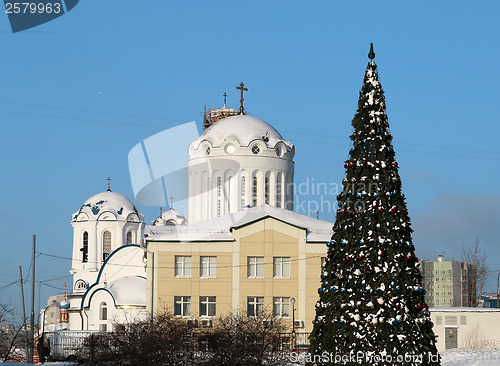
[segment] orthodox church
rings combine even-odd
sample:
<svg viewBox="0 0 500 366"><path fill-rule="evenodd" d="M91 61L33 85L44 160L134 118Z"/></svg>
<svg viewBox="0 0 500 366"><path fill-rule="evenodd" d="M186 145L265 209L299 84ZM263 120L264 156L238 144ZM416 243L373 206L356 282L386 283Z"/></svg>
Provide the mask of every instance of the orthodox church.
<svg viewBox="0 0 500 366"><path fill-rule="evenodd" d="M146 276L143 259L144 252L139 244L145 224L144 217L130 200L121 194L111 191L108 179L108 190L89 198L72 217L71 223L74 231L73 243L72 266L70 272L73 276L73 292L67 296L70 304L68 311L69 315L69 330L111 330L113 322L126 322L142 315L145 308L145 292Z"/></svg>
<svg viewBox="0 0 500 366"><path fill-rule="evenodd" d="M108 177L108 190L89 198L72 217L71 222L74 231L71 273L73 277L73 286L64 305L67 314L67 329L111 331L114 323L127 322L167 308L179 316L190 318L208 318L242 307L257 312L268 301L281 317L290 317L290 306L296 307L302 323L314 315L305 309L309 307L313 313L322 258L326 257L325 241L330 240L332 223L293 213L294 160L295 147L267 122L246 114L243 105L243 91L247 90L242 83L239 88L241 92L240 111L225 107L211 110L204 118L204 133L186 147L189 155L188 168L188 219L171 207L147 226L144 217L127 197L111 191ZM247 244L247 239L253 235L252 244ZM251 286L245 287L248 278Z"/></svg>

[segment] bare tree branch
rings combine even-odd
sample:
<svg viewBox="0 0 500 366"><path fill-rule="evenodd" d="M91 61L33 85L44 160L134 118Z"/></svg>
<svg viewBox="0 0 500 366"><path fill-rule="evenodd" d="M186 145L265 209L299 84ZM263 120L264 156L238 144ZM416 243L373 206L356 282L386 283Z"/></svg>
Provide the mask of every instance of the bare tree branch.
<svg viewBox="0 0 500 366"><path fill-rule="evenodd" d="M474 244L471 246L463 248L462 260L468 263L469 266L467 271L466 282L463 286L466 291L470 294L468 304L469 306L476 307L479 305L479 301L483 292L488 275L488 269L486 263L487 256L482 251L477 235Z"/></svg>

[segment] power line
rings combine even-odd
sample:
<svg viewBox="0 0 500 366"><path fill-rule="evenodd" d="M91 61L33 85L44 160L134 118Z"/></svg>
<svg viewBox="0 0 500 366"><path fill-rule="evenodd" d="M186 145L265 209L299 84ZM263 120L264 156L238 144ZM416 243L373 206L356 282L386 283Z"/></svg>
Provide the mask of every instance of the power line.
<svg viewBox="0 0 500 366"><path fill-rule="evenodd" d="M67 277L72 277L72 275L66 275L58 277L45 280L37 281L35 282L39 282L45 284L47 282L55 281L60 279L69 278Z"/></svg>
<svg viewBox="0 0 500 366"><path fill-rule="evenodd" d="M167 118L111 112L105 112L74 108L51 106L36 104L7 101L0 101L0 103L51 109L63 110L114 116L127 117L174 122L185 122L185 120L171 119ZM85 122L137 127L154 128L164 128L165 126L148 125L110 121L53 115L25 112L0 110L0 112L22 115L70 120ZM454 147L424 144L420 144L401 142L397 145L405 145L429 148L452 150L465 151L492 154L500 154L500 151L485 150L473 149L461 147ZM500 160L495 158L478 156L441 153L426 151L398 150L407 152L429 154L445 156L470 158L477 159ZM328 138L345 139L345 136L341 136L322 134L318 134L290 131L285 130L284 132L306 136L323 137ZM323 142L304 140L293 140L301 143L341 146L346 146L343 144L333 144L329 142Z"/></svg>
<svg viewBox="0 0 500 366"><path fill-rule="evenodd" d="M40 283L51 288L52 288L59 290L63 290L64 292L64 289L56 286L50 285L46 283Z"/></svg>
<svg viewBox="0 0 500 366"><path fill-rule="evenodd" d="M138 124L119 122L99 120L74 117L70 117L54 115L40 114L36 113L12 111L0 110L0 112L19 115L23 115L40 117L44 117L52 119L63 119L67 121L71 121L71 120L75 121L86 122L98 123L114 125L150 128L156 128L160 129L166 126L156 126L150 125Z"/></svg>
<svg viewBox="0 0 500 366"><path fill-rule="evenodd" d="M98 114L103 115L107 115L136 118L156 120L174 122L186 122L178 119L173 119L158 117L149 116L110 112L97 111L84 109L55 106L51 106L38 104L25 103L8 101L4 101L0 100L0 103L12 105L16 105L34 107L38 107L42 108L51 109L65 110L73 112L80 112Z"/></svg>
<svg viewBox="0 0 500 366"><path fill-rule="evenodd" d="M230 268L236 268L247 267L251 264L240 264L238 265L232 265L216 266L217 269ZM296 262L304 260L308 260L321 257L321 255L317 255L313 256L293 259L290 259L289 262ZM68 260L72 260L72 258L59 256L51 254L38 252L41 255L47 256L60 259ZM145 267L145 265L132 265L128 264L126 265L122 264L106 263L106 265L112 265L124 267L135 267L139 268L141 267ZM158 269L175 269L175 266L155 266L151 268ZM271 262L263 262L262 264L267 265L271 265L275 263ZM91 261L85 263L94 264L102 264L102 262L89 262ZM191 269L200 269L200 266L196 267L191 266ZM147 267L150 268L152 267Z"/></svg>
<svg viewBox="0 0 500 366"><path fill-rule="evenodd" d="M1 291L13 285L18 283L19 281L20 280L15 280L17 281L14 281L6 285L0 287L0 291Z"/></svg>

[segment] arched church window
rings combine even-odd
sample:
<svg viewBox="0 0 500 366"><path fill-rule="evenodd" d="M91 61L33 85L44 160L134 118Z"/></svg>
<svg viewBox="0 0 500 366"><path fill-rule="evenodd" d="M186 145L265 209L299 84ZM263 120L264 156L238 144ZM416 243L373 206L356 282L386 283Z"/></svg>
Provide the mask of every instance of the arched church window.
<svg viewBox="0 0 500 366"><path fill-rule="evenodd" d="M289 174L287 174L285 178L285 206L284 208L288 210L293 210L293 195L294 193L293 188L294 190L293 183L293 178L294 177Z"/></svg>
<svg viewBox="0 0 500 366"><path fill-rule="evenodd" d="M252 195L252 207L256 207L257 205L257 178L255 175L253 178Z"/></svg>
<svg viewBox="0 0 500 366"><path fill-rule="evenodd" d="M81 248L82 254L82 262L84 262L84 263L88 261L88 232L85 231L83 234L83 247Z"/></svg>
<svg viewBox="0 0 500 366"><path fill-rule="evenodd" d="M100 320L106 320L108 319L107 306L106 302L102 302L100 305Z"/></svg>
<svg viewBox="0 0 500 366"><path fill-rule="evenodd" d="M231 199L232 201L234 194L235 196L235 185L236 177L234 176L229 176L228 181L226 186L227 188L226 196L227 198L225 203L224 210L226 213L230 213L231 209Z"/></svg>
<svg viewBox="0 0 500 366"><path fill-rule="evenodd" d="M80 279L75 284L75 290L77 291L81 290L85 290L87 287L87 283L84 281Z"/></svg>
<svg viewBox="0 0 500 366"><path fill-rule="evenodd" d="M217 216L221 216L222 200L222 184L221 177L218 177L217 180Z"/></svg>
<svg viewBox="0 0 500 366"><path fill-rule="evenodd" d="M241 209L245 208L246 204L245 199L246 192L245 183L245 176L242 176L241 179L241 186L240 190L241 194L241 203L240 205Z"/></svg>
<svg viewBox="0 0 500 366"><path fill-rule="evenodd" d="M206 193L207 197L206 210L206 216L208 219L211 215L210 214L210 209L212 201L211 193L212 191L210 185L210 179L208 176L206 183Z"/></svg>
<svg viewBox="0 0 500 366"><path fill-rule="evenodd" d="M100 322L99 329L102 331L107 331L108 310L107 305L104 301L100 304L99 315Z"/></svg>
<svg viewBox="0 0 500 366"><path fill-rule="evenodd" d="M267 175L265 178L265 203L268 204L269 204L269 178Z"/></svg>
<svg viewBox="0 0 500 366"><path fill-rule="evenodd" d="M111 251L111 234L109 231L105 231L103 234L103 261L110 255Z"/></svg>
<svg viewBox="0 0 500 366"><path fill-rule="evenodd" d="M127 234L126 241L127 244L131 244L132 242L132 232L129 231Z"/></svg>
<svg viewBox="0 0 500 366"><path fill-rule="evenodd" d="M280 171L277 176L276 198L276 207L281 208L282 194L282 174Z"/></svg>

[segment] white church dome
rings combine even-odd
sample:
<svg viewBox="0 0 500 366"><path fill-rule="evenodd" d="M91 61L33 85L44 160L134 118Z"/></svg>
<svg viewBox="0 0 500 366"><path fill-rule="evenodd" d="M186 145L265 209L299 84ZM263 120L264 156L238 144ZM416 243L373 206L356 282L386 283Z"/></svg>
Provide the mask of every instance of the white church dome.
<svg viewBox="0 0 500 366"><path fill-rule="evenodd" d="M88 199L77 212L73 214L72 221L102 220L139 221L143 221L143 215L139 213L135 206L128 198L121 194L115 192L107 191L95 195Z"/></svg>
<svg viewBox="0 0 500 366"><path fill-rule="evenodd" d="M255 117L244 115L238 115L225 118L218 121L208 128L197 140L192 143L193 149L197 149L202 141L209 141L213 147L219 147L224 141L229 139L234 140L241 146L249 146L252 141L257 140L263 140L268 147L274 148L278 142L283 142L289 147L294 146L290 143L285 141L279 132L268 123Z"/></svg>
<svg viewBox="0 0 500 366"><path fill-rule="evenodd" d="M126 276L112 282L107 288L113 297L117 306L146 306L146 280L144 277L134 276Z"/></svg>
<svg viewBox="0 0 500 366"><path fill-rule="evenodd" d="M248 206L253 207L267 204L293 211L293 183L295 146L289 141L285 141L281 134L270 124L258 118L241 114L221 119L210 125L199 138L190 144L188 150L190 158L188 164L189 186L189 200L188 204L189 222L191 224L241 210Z"/></svg>
<svg viewBox="0 0 500 366"><path fill-rule="evenodd" d="M187 225L187 221L184 215L177 211L173 209L169 209L169 210L162 213L157 219L153 221L153 226L178 225Z"/></svg>

